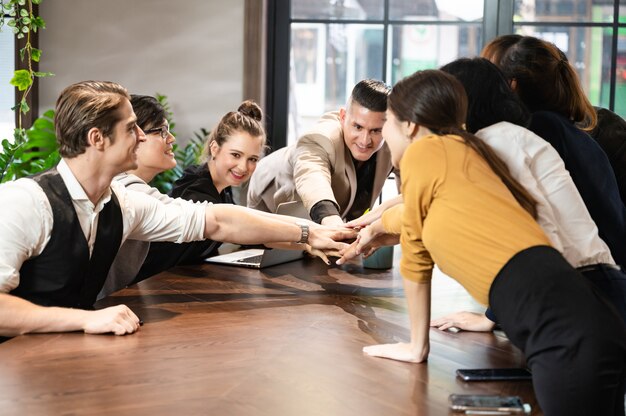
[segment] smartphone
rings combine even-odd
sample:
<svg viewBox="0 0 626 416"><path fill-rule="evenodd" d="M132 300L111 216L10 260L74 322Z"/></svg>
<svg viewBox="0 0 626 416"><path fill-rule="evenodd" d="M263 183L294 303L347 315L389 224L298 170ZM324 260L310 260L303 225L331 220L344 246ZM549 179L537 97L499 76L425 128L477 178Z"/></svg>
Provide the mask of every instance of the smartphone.
<svg viewBox="0 0 626 416"><path fill-rule="evenodd" d="M458 369L456 372L458 377L459 377L465 381L497 381L520 380L531 380L532 376L529 370L525 368L493 368L489 369Z"/></svg>
<svg viewBox="0 0 626 416"><path fill-rule="evenodd" d="M464 412L467 414L522 414L526 413L526 408L519 396L480 395L451 394L449 397L449 406L452 411L457 412Z"/></svg>

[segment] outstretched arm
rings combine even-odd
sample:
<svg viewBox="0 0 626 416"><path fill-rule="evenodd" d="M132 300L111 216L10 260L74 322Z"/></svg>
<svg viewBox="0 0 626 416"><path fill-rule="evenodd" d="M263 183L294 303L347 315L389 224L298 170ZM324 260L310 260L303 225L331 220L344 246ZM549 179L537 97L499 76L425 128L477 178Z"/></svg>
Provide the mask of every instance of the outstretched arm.
<svg viewBox="0 0 626 416"><path fill-rule="evenodd" d="M409 362L419 363L427 360L429 353L429 328L431 297L431 282L419 283L404 278L404 288L408 305L411 330L411 339L410 343L403 343L375 345L362 348L367 355Z"/></svg>
<svg viewBox="0 0 626 416"><path fill-rule="evenodd" d="M126 305L119 305L100 310L92 311L58 307L43 307L9 294L3 293L0 296L0 336L14 336L27 333L82 331L92 334L113 333L117 335L123 335L135 332L139 327L139 319Z"/></svg>
<svg viewBox="0 0 626 416"><path fill-rule="evenodd" d="M279 216L265 213L261 214L254 210L243 207L226 204L211 204L206 207L205 237L217 241L230 242L240 244L257 244L283 242L298 242L301 237L301 228L296 223L304 220L293 217ZM342 240L354 238L357 232L344 228L330 228L308 221L309 229L308 244L315 249L326 250L340 250L348 246Z"/></svg>

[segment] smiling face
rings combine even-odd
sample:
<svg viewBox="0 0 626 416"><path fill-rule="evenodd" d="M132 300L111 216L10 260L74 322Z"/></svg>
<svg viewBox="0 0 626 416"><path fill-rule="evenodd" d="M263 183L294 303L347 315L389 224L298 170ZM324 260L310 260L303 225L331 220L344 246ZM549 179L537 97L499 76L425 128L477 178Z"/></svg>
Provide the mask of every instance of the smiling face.
<svg viewBox="0 0 626 416"><path fill-rule="evenodd" d="M385 112L377 112L369 110L356 102L352 101L349 105L347 109L340 109L340 117L342 125L345 144L349 149L354 159L358 161L366 161L370 159L374 153L378 151L384 143L382 131L386 117Z"/></svg>
<svg viewBox="0 0 626 416"><path fill-rule="evenodd" d="M173 135L169 132L169 125L168 121L164 119L153 127L146 129L146 141L142 142L138 147L137 154L138 170L145 174L150 174L152 177L166 170L174 168L177 163L174 157L173 146L175 139ZM163 140L161 130L157 130L162 127L167 127L167 137Z"/></svg>
<svg viewBox="0 0 626 416"><path fill-rule="evenodd" d="M391 153L393 166L399 169L400 162L405 151L411 142L409 135L409 123L398 120L394 113L388 109L387 112L387 119L383 129L383 134L386 139L386 141Z"/></svg>
<svg viewBox="0 0 626 416"><path fill-rule="evenodd" d="M124 98L122 103L118 109L120 113L120 121L117 122L110 137L105 137L106 143L106 156L108 165L114 167L115 173L119 173L137 168L137 150L140 143L145 141L146 137L142 130L137 126L137 118L128 99Z"/></svg>
<svg viewBox="0 0 626 416"><path fill-rule="evenodd" d="M211 157L208 163L209 168L213 182L219 192L229 186L236 186L240 185L250 177L256 168L258 160L261 158L264 144L264 136L253 136L248 133L240 131L237 131L226 139L220 147L215 140L210 145Z"/></svg>

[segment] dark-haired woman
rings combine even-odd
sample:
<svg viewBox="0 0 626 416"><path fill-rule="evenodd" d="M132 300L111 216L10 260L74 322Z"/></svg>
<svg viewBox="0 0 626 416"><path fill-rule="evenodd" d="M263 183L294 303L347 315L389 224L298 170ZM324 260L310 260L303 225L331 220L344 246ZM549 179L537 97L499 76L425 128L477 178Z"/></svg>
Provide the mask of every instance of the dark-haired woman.
<svg viewBox="0 0 626 416"><path fill-rule="evenodd" d="M249 179L256 168L257 163L263 154L266 141L266 134L262 123L263 113L259 106L251 101L244 101L237 110L226 113L208 136L204 152L204 162L187 168L180 179L175 182L170 193L171 197L184 199L196 202L223 203L233 203L231 187L240 185ZM197 263L217 250L219 242L206 241L199 243L181 245L173 243L161 242L151 244L149 252L137 276L136 281L144 279L178 264Z"/></svg>
<svg viewBox="0 0 626 416"><path fill-rule="evenodd" d="M512 88L532 113L529 129L550 143L560 155L599 230L600 237L607 243L616 262L622 267L626 267L626 209L622 201L614 172L607 156L600 146L587 133L595 127L598 115L585 94L575 71L563 53L555 45L537 38L528 36L509 35L505 37L495 39L486 46L483 55L499 66Z"/></svg>
<svg viewBox="0 0 626 416"><path fill-rule="evenodd" d="M239 183L249 177L262 153L265 141L265 134L260 122L261 112L258 106L252 102L244 102L236 112L231 112L224 116L210 137L207 146L210 157L207 163L188 170L184 179L185 185L179 185L177 192L198 204L231 202L225 191L229 186ZM137 124L145 131L146 140L139 143L137 150L137 168L115 177L129 189L146 194L167 204L180 204L188 207L193 205L183 198L175 198L163 194L148 184L157 174L176 165L172 149L173 137L169 131L164 109L154 98L146 96L133 96L131 102L137 117ZM183 262L199 261L209 252L216 248L220 243L207 240L188 243L153 243L128 239L120 249L101 292L97 297L102 298L112 292ZM272 247L305 250L329 262L322 251L313 249L309 244L286 243L272 243ZM247 210L256 217L268 217L288 223L297 223L299 219ZM345 243L332 243L345 247ZM260 244L265 241L251 241ZM195 179L186 181L190 176Z"/></svg>
<svg viewBox="0 0 626 416"><path fill-rule="evenodd" d="M389 145L395 165L400 165L404 201L401 218L397 216L399 208L389 210L381 217L384 230L400 228L402 251L401 267L411 322L411 339L410 343L379 345L363 348L370 355L412 362L425 362L429 352L430 280L435 262L442 271L460 282L476 300L491 307L512 343L524 352L533 375L533 383L537 399L545 415L624 415L623 394L626 377L626 328L619 316L598 290L591 285L554 249L534 218L536 214L535 201L509 173L506 166L484 142L462 129L467 110L467 99L461 82L441 71L430 70L418 72L402 80L393 87L389 100L384 135ZM361 231L355 244L356 252L364 251L383 234L372 224Z"/></svg>

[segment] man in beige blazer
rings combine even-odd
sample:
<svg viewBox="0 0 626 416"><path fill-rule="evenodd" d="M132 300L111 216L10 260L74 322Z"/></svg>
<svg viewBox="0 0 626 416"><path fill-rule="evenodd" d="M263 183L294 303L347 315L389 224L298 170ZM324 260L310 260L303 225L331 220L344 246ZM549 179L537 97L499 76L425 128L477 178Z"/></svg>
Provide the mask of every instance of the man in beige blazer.
<svg viewBox="0 0 626 416"><path fill-rule="evenodd" d="M369 79L359 82L354 88L345 108L323 115L313 129L301 137L296 144L277 150L260 161L250 181L247 198L248 207L275 213L278 205L284 202L301 200L313 221L326 225L338 225L360 216L375 203L392 168L390 152L382 136L382 130L385 120L386 102L390 88L382 82Z"/></svg>

